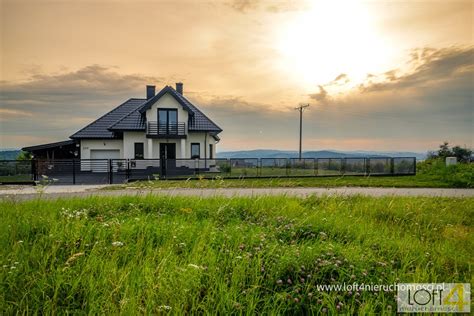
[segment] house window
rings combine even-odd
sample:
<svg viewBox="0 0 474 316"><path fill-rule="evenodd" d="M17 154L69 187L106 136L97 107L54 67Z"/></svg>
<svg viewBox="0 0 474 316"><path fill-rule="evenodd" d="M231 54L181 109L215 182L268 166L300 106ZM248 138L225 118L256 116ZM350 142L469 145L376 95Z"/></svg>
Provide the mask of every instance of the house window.
<svg viewBox="0 0 474 316"><path fill-rule="evenodd" d="M134 143L134 158L137 159L144 159L144 143Z"/></svg>
<svg viewBox="0 0 474 316"><path fill-rule="evenodd" d="M169 134L174 134L177 132L178 114L176 109L158 109L158 118L159 132Z"/></svg>
<svg viewBox="0 0 474 316"><path fill-rule="evenodd" d="M191 159L201 158L200 157L200 144L198 143L191 143Z"/></svg>
<svg viewBox="0 0 474 316"><path fill-rule="evenodd" d="M213 144L209 144L209 158L212 159L214 158L213 149Z"/></svg>

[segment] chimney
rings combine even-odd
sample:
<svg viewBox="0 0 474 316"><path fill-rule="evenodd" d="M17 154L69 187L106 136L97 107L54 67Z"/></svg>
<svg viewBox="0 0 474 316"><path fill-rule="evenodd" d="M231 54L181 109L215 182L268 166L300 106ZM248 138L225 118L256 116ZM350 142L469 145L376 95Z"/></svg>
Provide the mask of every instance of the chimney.
<svg viewBox="0 0 474 316"><path fill-rule="evenodd" d="M155 86L153 85L147 85L146 88L146 94L147 100L148 100L154 97L155 95Z"/></svg>
<svg viewBox="0 0 474 316"><path fill-rule="evenodd" d="M176 84L176 90L179 94L183 95L183 83L179 82L177 83Z"/></svg>

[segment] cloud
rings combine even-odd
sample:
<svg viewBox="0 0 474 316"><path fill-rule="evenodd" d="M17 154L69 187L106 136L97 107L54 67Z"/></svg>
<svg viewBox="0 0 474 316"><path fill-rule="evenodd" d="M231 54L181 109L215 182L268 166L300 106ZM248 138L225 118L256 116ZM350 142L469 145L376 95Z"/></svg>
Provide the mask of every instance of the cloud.
<svg viewBox="0 0 474 316"><path fill-rule="evenodd" d="M342 149L427 150L445 139L451 143L472 146L473 104L473 73L472 60L466 56L472 53L472 48L449 47L444 49L424 49L412 51L408 71L400 67L389 72L368 75L361 88L357 87L342 95L336 90L346 88L347 74L343 72L329 82L316 86L316 91L306 96L316 102L304 114L303 134L305 149ZM36 143L63 140L77 130L130 97L143 97L145 93L145 84L162 82L166 79L137 74L120 74L118 69L101 65L92 65L81 69L53 74L35 73L28 80L21 82L2 82L0 114L1 118L13 117L0 122L0 147L8 147L32 145ZM297 149L298 129L298 116L293 103L282 109L278 99L272 98L258 103L248 94L236 92L227 96L207 83L208 91L196 90L187 92L187 96L224 130L221 138L220 149L263 148Z"/></svg>
<svg viewBox="0 0 474 316"><path fill-rule="evenodd" d="M25 111L8 109L4 109L0 108L0 121L5 121L8 119L12 119L20 117L25 117L25 116L29 117L33 116L32 113Z"/></svg>
<svg viewBox="0 0 474 316"><path fill-rule="evenodd" d="M27 80L21 81L0 81L0 116L1 120L0 131L3 137L0 141L0 147L11 147L13 144L5 145L4 143L12 140L11 135L25 136L40 133L44 139L57 140L67 139L69 135L131 97L145 97L145 84L159 84L163 82L163 78L137 74L120 74L117 68L101 65L91 65L76 70L47 74L40 72L36 66ZM35 139L31 136L31 141L25 146L31 143Z"/></svg>
<svg viewBox="0 0 474 316"><path fill-rule="evenodd" d="M318 85L318 87L319 91L312 94L309 94L309 97L312 99L323 103L327 101L328 99L328 94L324 87L322 85Z"/></svg>
<svg viewBox="0 0 474 316"><path fill-rule="evenodd" d="M274 13L286 12L293 11L298 11L306 9L308 5L305 1L299 0L285 0L273 1L251 0L232 0L226 4L233 9L239 12L244 13L257 10L262 9L267 12Z"/></svg>
<svg viewBox="0 0 474 316"><path fill-rule="evenodd" d="M468 73L473 79L474 69L474 47L459 47L455 46L441 49L428 48L414 49L410 54L411 58L409 65L410 71L404 72L400 69L394 69L386 72L380 76L367 78L371 80L360 84L360 90L363 92L390 91L404 89L416 89L439 84L445 81L448 81L454 77L463 75L463 73Z"/></svg>
<svg viewBox="0 0 474 316"><path fill-rule="evenodd" d="M241 12L245 12L249 10L255 9L258 7L259 3L259 1L257 0L234 0L229 3L229 5L230 7L237 11Z"/></svg>

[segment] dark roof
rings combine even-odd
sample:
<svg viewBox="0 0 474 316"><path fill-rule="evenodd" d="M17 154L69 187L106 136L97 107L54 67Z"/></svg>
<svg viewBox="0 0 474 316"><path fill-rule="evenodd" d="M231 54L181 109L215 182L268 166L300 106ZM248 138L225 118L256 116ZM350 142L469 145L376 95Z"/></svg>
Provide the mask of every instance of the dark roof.
<svg viewBox="0 0 474 316"><path fill-rule="evenodd" d="M118 131L123 130L146 130L146 121L143 114L160 98L166 93L170 93L183 107L189 113L190 117L188 129L191 131L207 131L217 133L221 132L223 130L213 122L203 113L187 99L173 88L169 86L166 86L155 96L144 103L138 108L127 115L109 127L110 130Z"/></svg>
<svg viewBox="0 0 474 316"><path fill-rule="evenodd" d="M27 151L30 152L34 151L47 149L64 146L72 145L76 142L73 140L67 140L65 141L57 142L39 145L31 146L22 148L23 151Z"/></svg>
<svg viewBox="0 0 474 316"><path fill-rule="evenodd" d="M138 107L110 126L109 125L109 130L116 131L139 131L146 130L146 117L138 111L139 107Z"/></svg>
<svg viewBox="0 0 474 316"><path fill-rule="evenodd" d="M159 93L149 100L132 98L72 135L70 138L75 139L79 139L83 138L90 139L100 139L107 138L111 139L120 137L116 132L127 131L142 131L146 130L146 120L145 113L157 100L167 93L170 93L183 107L189 114L189 122L188 131L204 131L211 132L215 135L223 130L213 122L203 113L187 99L173 88L169 86L165 86Z"/></svg>
<svg viewBox="0 0 474 316"><path fill-rule="evenodd" d="M125 116L138 108L142 104L147 100L145 99L140 99L132 98L117 107L72 135L70 138L75 139L85 138L88 139L101 139L106 138L110 139L117 138L117 135L113 131L107 130L111 125L120 120Z"/></svg>

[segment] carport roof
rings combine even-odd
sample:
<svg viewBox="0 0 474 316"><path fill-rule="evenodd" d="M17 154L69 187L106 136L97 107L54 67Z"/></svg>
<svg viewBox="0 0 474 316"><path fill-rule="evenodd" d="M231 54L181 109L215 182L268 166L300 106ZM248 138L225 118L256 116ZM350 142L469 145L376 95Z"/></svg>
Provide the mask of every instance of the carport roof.
<svg viewBox="0 0 474 316"><path fill-rule="evenodd" d="M68 146L68 145L72 145L76 142L73 140L65 140L67 141L63 141L57 142L44 144L26 147L23 147L22 150L25 151L30 152L40 150L49 149L57 147Z"/></svg>

